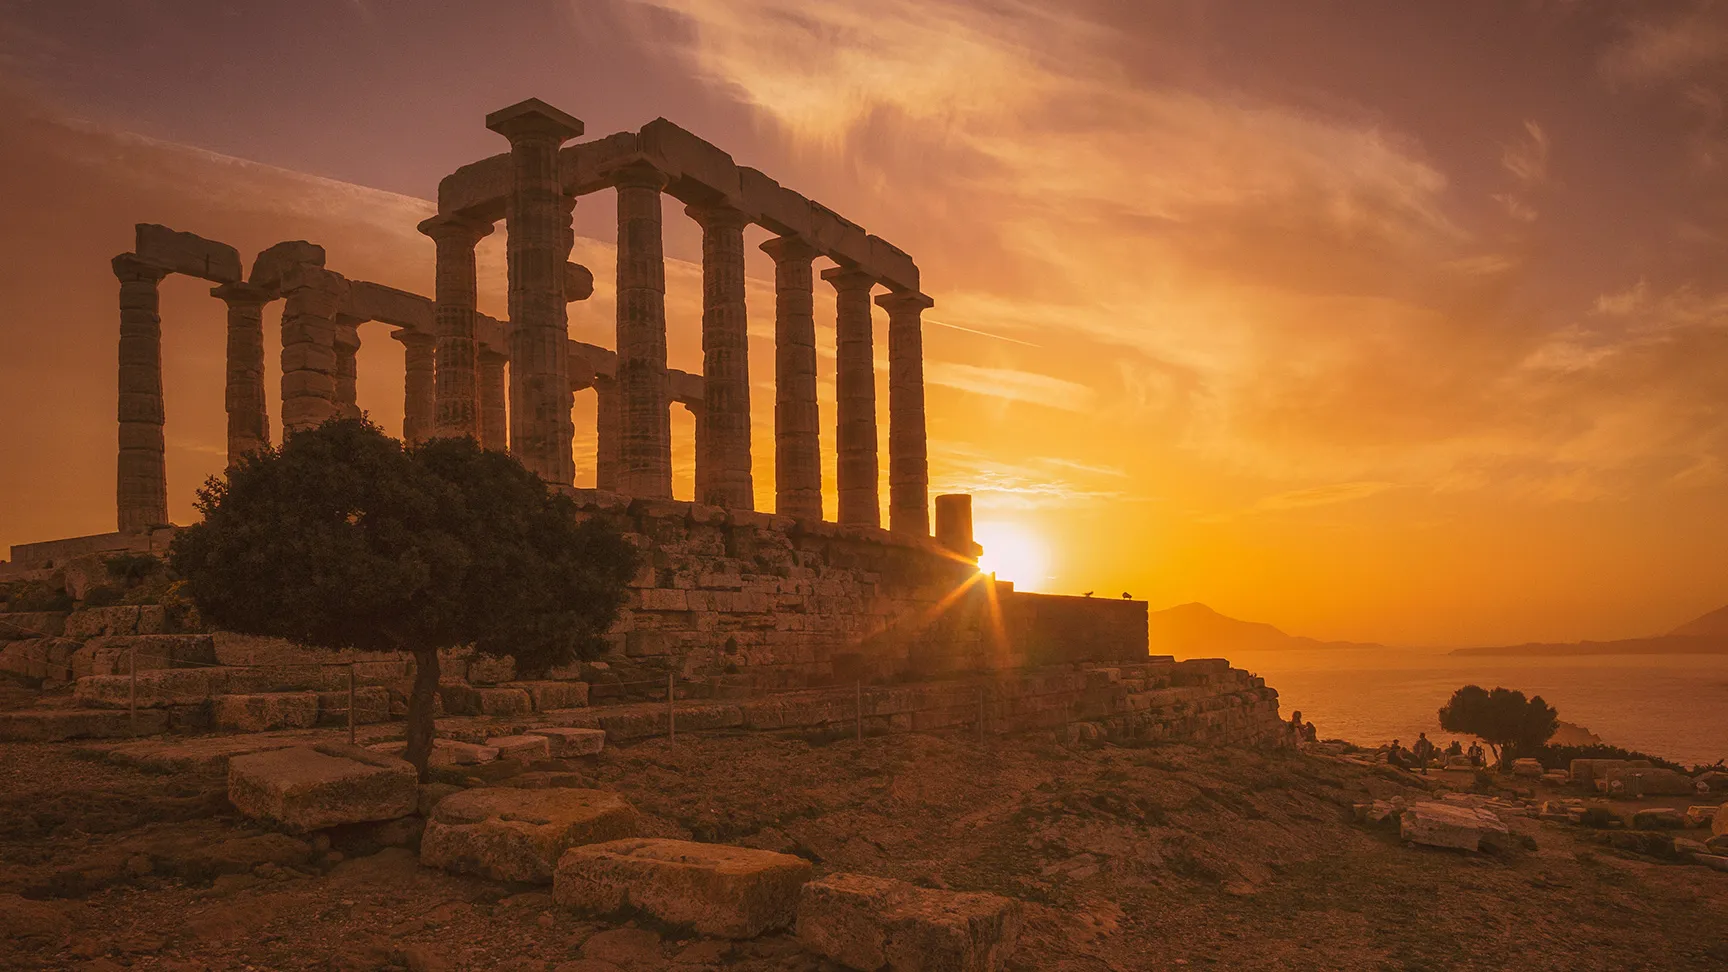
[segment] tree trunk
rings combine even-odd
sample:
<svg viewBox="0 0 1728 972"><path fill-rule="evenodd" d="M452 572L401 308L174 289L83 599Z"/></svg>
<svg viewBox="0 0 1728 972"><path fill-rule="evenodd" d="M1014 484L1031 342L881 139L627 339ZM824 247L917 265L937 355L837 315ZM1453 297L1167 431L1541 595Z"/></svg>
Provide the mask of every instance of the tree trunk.
<svg viewBox="0 0 1728 972"><path fill-rule="evenodd" d="M415 677L408 706L405 759L416 768L419 778L423 782L428 781L428 766L434 738L434 711L435 695L439 680L439 662L436 650L414 651L415 664Z"/></svg>

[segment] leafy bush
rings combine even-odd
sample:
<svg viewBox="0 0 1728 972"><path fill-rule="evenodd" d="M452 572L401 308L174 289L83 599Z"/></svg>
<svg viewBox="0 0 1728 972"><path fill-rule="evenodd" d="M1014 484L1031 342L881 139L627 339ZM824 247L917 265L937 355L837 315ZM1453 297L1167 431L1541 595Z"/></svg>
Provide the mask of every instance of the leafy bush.
<svg viewBox="0 0 1728 972"><path fill-rule="evenodd" d="M134 554L125 553L106 558L103 562L109 576L124 587L130 587L138 585L151 575L161 570L165 566L160 559L150 554Z"/></svg>
<svg viewBox="0 0 1728 972"><path fill-rule="evenodd" d="M1457 690L1438 714L1441 727L1449 731L1475 735L1489 744L1500 764L1544 746L1558 728L1558 712L1538 695L1527 699L1522 692L1498 687L1490 691L1475 685L1468 685Z"/></svg>

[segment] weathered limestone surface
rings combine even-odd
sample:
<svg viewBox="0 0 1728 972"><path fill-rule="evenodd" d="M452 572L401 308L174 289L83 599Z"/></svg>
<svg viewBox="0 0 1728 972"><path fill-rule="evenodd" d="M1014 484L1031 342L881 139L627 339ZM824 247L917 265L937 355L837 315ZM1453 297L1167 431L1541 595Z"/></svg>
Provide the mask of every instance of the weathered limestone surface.
<svg viewBox="0 0 1728 972"><path fill-rule="evenodd" d="M442 685L438 691L446 712L453 714L499 716L524 715L534 711L530 695L524 689L501 687L476 687L465 685Z"/></svg>
<svg viewBox="0 0 1728 972"><path fill-rule="evenodd" d="M547 789L479 788L450 795L436 804L421 841L421 863L459 873L477 873L496 880L550 884L561 856L572 847L633 837L637 828L636 812L617 794L597 790L552 788Z"/></svg>
<svg viewBox="0 0 1728 972"><path fill-rule="evenodd" d="M285 429L292 431L315 427L337 414L337 383L336 316L346 296L347 281L337 273L303 264L290 270L282 284L286 302L282 319L282 420Z"/></svg>
<svg viewBox="0 0 1728 972"><path fill-rule="evenodd" d="M507 451L509 443L509 436L506 375L505 368L509 361L508 355L482 349L479 355L480 378L479 383L480 407L480 443L486 450Z"/></svg>
<svg viewBox="0 0 1728 972"><path fill-rule="evenodd" d="M433 239L436 250L435 296L435 333L434 435L445 437L466 436L480 438L478 350L476 330L477 273L474 252L477 242L492 232L492 223L463 219L436 217L420 222L418 230Z"/></svg>
<svg viewBox="0 0 1728 972"><path fill-rule="evenodd" d="M1400 835L1405 840L1424 845L1475 851L1480 849L1484 840L1509 833L1509 829L1494 813L1488 810L1432 801L1412 803L1400 818Z"/></svg>
<svg viewBox="0 0 1728 972"><path fill-rule="evenodd" d="M215 664L216 660L213 638L204 634L149 634L145 635L109 635L88 639L71 657L72 676L78 678L93 675L122 675L134 669L139 672Z"/></svg>
<svg viewBox="0 0 1728 972"><path fill-rule="evenodd" d="M928 297L915 292L895 291L875 299L888 312L890 530L924 536L930 533L927 447L921 326L921 313L934 303Z"/></svg>
<svg viewBox="0 0 1728 972"><path fill-rule="evenodd" d="M290 832L304 832L337 825L393 819L414 812L418 797L416 771L409 763L358 747L342 745L318 745L239 755L229 761L229 800L246 816L271 822Z"/></svg>
<svg viewBox="0 0 1728 972"><path fill-rule="evenodd" d="M638 910L660 921L718 937L749 938L793 923L800 887L810 879L813 867L802 858L755 849L666 839L631 839L574 847L559 858L554 881L554 898L559 904L590 913L608 914Z"/></svg>
<svg viewBox="0 0 1728 972"><path fill-rule="evenodd" d="M189 233L176 231L162 225L141 223L135 225L135 251L141 259L167 272L184 274L220 284L234 283L242 280L241 259L234 247Z"/></svg>
<svg viewBox="0 0 1728 972"><path fill-rule="evenodd" d="M319 713L318 693L309 691L239 695L224 695L214 699L213 720L217 728L245 732L258 732L290 728L310 728L317 724Z"/></svg>
<svg viewBox="0 0 1728 972"><path fill-rule="evenodd" d="M530 734L490 737L485 740L485 746L499 750L499 759L514 759L529 762L548 758L550 754L549 740L543 736Z"/></svg>
<svg viewBox="0 0 1728 972"><path fill-rule="evenodd" d="M630 497L671 498L670 428L665 307L665 278L660 194L666 183L664 174L644 166L632 166L616 172L618 232L617 238L616 337L619 420L617 490Z"/></svg>
<svg viewBox="0 0 1728 972"><path fill-rule="evenodd" d="M270 294L266 289L235 281L212 289L211 294L223 300L227 309L227 339L225 405L227 416L228 461L231 466L242 456L267 447L270 443L265 383L265 368L262 313Z"/></svg>
<svg viewBox="0 0 1728 972"><path fill-rule="evenodd" d="M166 627L166 611L161 605L114 605L109 607L88 608L73 612L66 618L61 633L67 638L84 639L108 635L133 635L162 633Z"/></svg>
<svg viewBox="0 0 1728 972"><path fill-rule="evenodd" d="M813 263L818 251L797 236L782 236L760 245L775 261L776 303L775 330L776 363L775 442L776 512L781 515L819 520L822 515L821 470L817 392L817 362L813 308Z"/></svg>
<svg viewBox="0 0 1728 972"><path fill-rule="evenodd" d="M1611 789L1629 797L1690 795L1694 792L1693 783L1685 774L1659 767L1625 767L1608 769L1604 775Z"/></svg>
<svg viewBox="0 0 1728 972"><path fill-rule="evenodd" d="M564 195L559 179L558 152L563 142L582 133L582 122L536 99L530 99L487 115L486 126L510 140L511 186L506 202L509 316L510 320L510 443L513 454L546 482L569 486L573 481L571 398L566 363L568 334L564 291L567 259L571 245L570 210L575 198Z"/></svg>
<svg viewBox="0 0 1728 972"><path fill-rule="evenodd" d="M847 967L868 972L884 969L929 972L996 972L1015 947L1024 910L1018 901L992 894L924 889L899 880L838 872L805 884L797 908L797 936L807 948Z"/></svg>
<svg viewBox="0 0 1728 972"><path fill-rule="evenodd" d="M160 325L158 284L167 272L128 254L114 258L112 266L120 285L117 500L118 530L123 533L140 531L152 526L167 523L166 483Z"/></svg>
<svg viewBox="0 0 1728 972"><path fill-rule="evenodd" d="M436 339L432 336L404 329L392 331L391 337L404 345L404 364L405 370L403 439L410 444L418 444L430 438L435 428L436 403L435 360Z"/></svg>
<svg viewBox="0 0 1728 972"><path fill-rule="evenodd" d="M876 281L865 272L840 267L824 271L822 275L836 289L836 380L838 521L844 526L878 527L880 522L876 412L870 292Z"/></svg>
<svg viewBox="0 0 1728 972"><path fill-rule="evenodd" d="M697 465L706 471L704 488L696 495L697 502L729 509L754 509L750 441L750 414L745 280L744 229L750 221L742 212L725 205L688 206L686 211L703 229L703 337L705 396L697 432Z"/></svg>
<svg viewBox="0 0 1728 972"><path fill-rule="evenodd" d="M600 729L565 727L544 727L528 730L531 734L544 737L548 740L550 755L554 758L563 758L596 755L603 750L606 732Z"/></svg>
<svg viewBox="0 0 1728 972"><path fill-rule="evenodd" d="M170 714L161 710L140 710L134 723L127 712L109 709L36 709L30 710L0 712L0 740L15 741L52 742L81 738L115 738L130 735L135 727L139 735L151 735L167 731L170 723Z"/></svg>

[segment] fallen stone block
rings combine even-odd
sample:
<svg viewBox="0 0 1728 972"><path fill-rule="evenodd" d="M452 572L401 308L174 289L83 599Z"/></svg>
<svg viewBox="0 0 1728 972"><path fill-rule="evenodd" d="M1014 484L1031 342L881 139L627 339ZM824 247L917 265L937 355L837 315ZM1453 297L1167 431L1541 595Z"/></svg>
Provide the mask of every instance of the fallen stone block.
<svg viewBox="0 0 1728 972"><path fill-rule="evenodd" d="M1718 871L1728 872L1728 856L1704 854L1702 855L1694 855L1693 860L1698 863Z"/></svg>
<svg viewBox="0 0 1728 972"><path fill-rule="evenodd" d="M422 838L421 861L425 865L460 873L477 873L496 880L551 883L562 854L574 846L629 838L636 833L636 813L618 794L588 789L550 789L480 788L454 793L437 802Z"/></svg>
<svg viewBox="0 0 1728 972"><path fill-rule="evenodd" d="M1694 795L1695 790L1691 779L1681 772L1657 767L1626 767L1607 770L1605 776L1611 789L1626 797Z"/></svg>
<svg viewBox="0 0 1728 972"><path fill-rule="evenodd" d="M288 728L309 728L317 724L319 711L318 697L315 692L297 692L218 696L213 702L213 718L217 728L246 732L260 732Z"/></svg>
<svg viewBox="0 0 1728 972"><path fill-rule="evenodd" d="M418 798L416 771L410 763L359 747L335 744L282 749L236 756L229 761L229 801L246 816L269 821L291 832L303 832L336 825L393 819L414 812Z"/></svg>
<svg viewBox="0 0 1728 972"><path fill-rule="evenodd" d="M538 735L513 735L487 738L485 746L498 750L498 759L515 759L527 762L548 758L550 754L549 742L546 737Z"/></svg>
<svg viewBox="0 0 1728 972"><path fill-rule="evenodd" d="M1400 817L1400 834L1402 839L1422 845L1469 850L1481 850L1485 839L1491 842L1497 837L1509 835L1509 828L1492 811L1433 801L1422 801L1410 805Z"/></svg>
<svg viewBox="0 0 1728 972"><path fill-rule="evenodd" d="M1702 842L1686 838L1674 838L1672 842L1672 851L1675 857L1684 859L1696 854L1709 854L1710 850L1707 845Z"/></svg>
<svg viewBox="0 0 1728 972"><path fill-rule="evenodd" d="M1686 826L1697 828L1706 828L1711 826L1719 807L1710 805L1688 807L1684 815Z"/></svg>
<svg viewBox="0 0 1728 972"><path fill-rule="evenodd" d="M789 926L795 918L799 888L812 877L812 864L795 856L740 847L661 839L632 839L575 847L565 853L558 863L554 881L554 898L560 905L599 915L637 910L666 923L690 928L702 934L731 938L751 938L770 930Z"/></svg>
<svg viewBox="0 0 1728 972"><path fill-rule="evenodd" d="M1635 811L1632 817L1632 826L1637 829L1647 830L1654 829L1678 829L1686 826L1683 814L1676 809L1663 807L1661 808L1648 808Z"/></svg>
<svg viewBox="0 0 1728 972"><path fill-rule="evenodd" d="M1728 804L1723 804L1712 817L1711 828L1714 836L1728 836L1728 811L1722 808L1728 808Z"/></svg>
<svg viewBox="0 0 1728 972"><path fill-rule="evenodd" d="M1621 759L1608 759L1583 758L1572 760L1569 767L1572 781L1588 788L1593 786L1596 780L1606 778L1606 772L1611 769L1623 769L1630 765L1629 761Z"/></svg>
<svg viewBox="0 0 1728 972"><path fill-rule="evenodd" d="M548 740L550 755L554 758L563 758L596 755L602 751L606 735L605 731L600 729L549 727L528 730L528 734L542 736Z"/></svg>
<svg viewBox="0 0 1728 972"><path fill-rule="evenodd" d="M1511 770L1513 775L1521 778L1534 779L1539 779L1545 771L1540 762L1533 758L1519 758L1512 761Z"/></svg>
<svg viewBox="0 0 1728 972"><path fill-rule="evenodd" d="M1002 967L1015 945L1022 921L1023 907L1018 901L992 894L925 889L898 880L839 872L803 885L797 907L797 938L809 949L849 968L870 972L877 970L951 970L955 972L994 972Z"/></svg>

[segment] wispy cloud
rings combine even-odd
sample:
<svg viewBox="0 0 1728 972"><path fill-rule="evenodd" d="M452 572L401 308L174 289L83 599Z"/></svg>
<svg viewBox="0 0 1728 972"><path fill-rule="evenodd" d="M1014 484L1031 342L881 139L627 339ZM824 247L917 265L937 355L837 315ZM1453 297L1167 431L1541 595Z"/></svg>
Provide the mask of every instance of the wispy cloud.
<svg viewBox="0 0 1728 972"><path fill-rule="evenodd" d="M946 361L930 361L925 366L925 382L1009 401L1023 402L1073 412L1087 412L1095 402L1095 393L1086 386L1041 374L1005 368L984 367Z"/></svg>

